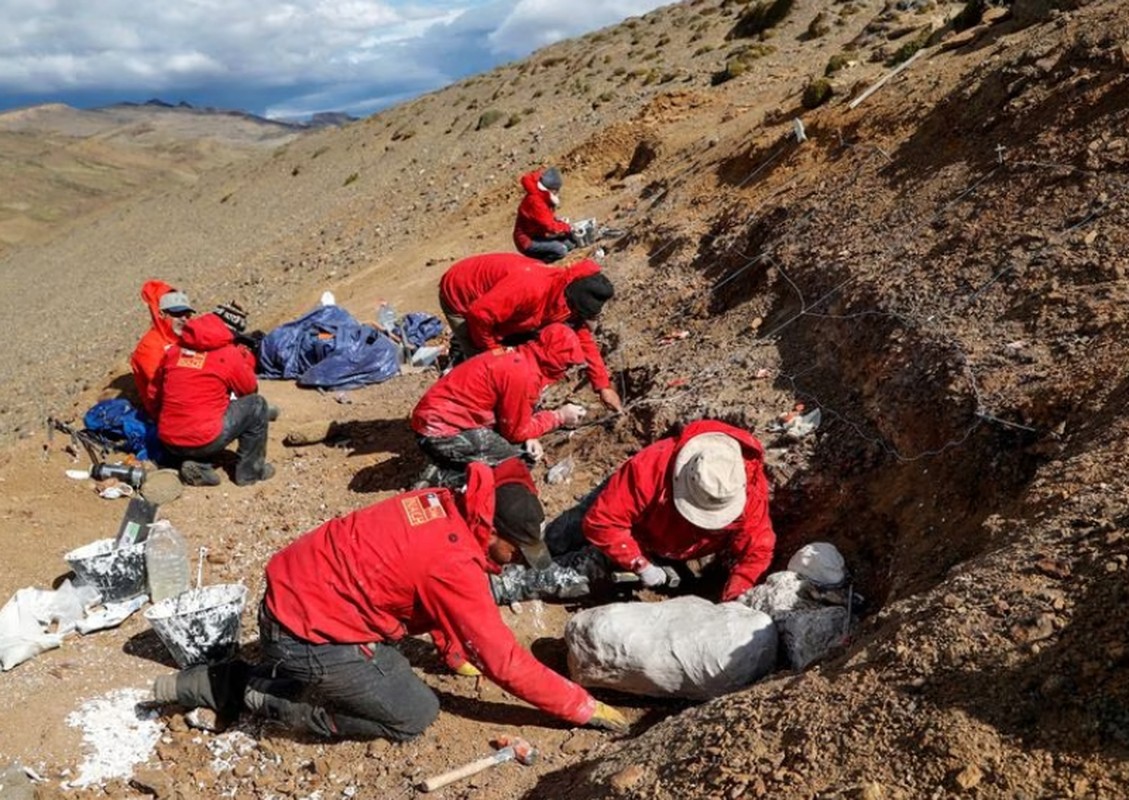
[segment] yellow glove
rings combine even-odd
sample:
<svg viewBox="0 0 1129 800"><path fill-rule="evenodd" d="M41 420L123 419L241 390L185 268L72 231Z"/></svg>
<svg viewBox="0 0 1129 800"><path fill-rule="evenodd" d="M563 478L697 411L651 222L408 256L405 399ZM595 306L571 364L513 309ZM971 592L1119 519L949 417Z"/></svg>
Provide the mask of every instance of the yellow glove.
<svg viewBox="0 0 1129 800"><path fill-rule="evenodd" d="M466 661L461 664L455 671L456 674L468 677L478 677L482 675L481 671L470 662Z"/></svg>
<svg viewBox="0 0 1129 800"><path fill-rule="evenodd" d="M597 702L595 711L587 724L593 727L604 729L619 733L626 733L629 729L629 723L622 713L615 708L602 702Z"/></svg>

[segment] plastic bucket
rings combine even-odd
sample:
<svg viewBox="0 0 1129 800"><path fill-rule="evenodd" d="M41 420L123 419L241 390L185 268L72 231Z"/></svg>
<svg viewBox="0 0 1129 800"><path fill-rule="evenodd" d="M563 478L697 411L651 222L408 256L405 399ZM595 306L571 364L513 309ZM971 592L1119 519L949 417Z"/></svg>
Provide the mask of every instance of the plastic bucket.
<svg viewBox="0 0 1129 800"><path fill-rule="evenodd" d="M180 668L227 660L234 656L239 642L242 612L248 590L243 584L217 584L187 591L156 603L143 613Z"/></svg>
<svg viewBox="0 0 1129 800"><path fill-rule="evenodd" d="M146 591L145 541L115 549L115 539L108 538L93 542L65 554L64 558L81 581L97 588L102 595L103 602L111 602L130 598Z"/></svg>

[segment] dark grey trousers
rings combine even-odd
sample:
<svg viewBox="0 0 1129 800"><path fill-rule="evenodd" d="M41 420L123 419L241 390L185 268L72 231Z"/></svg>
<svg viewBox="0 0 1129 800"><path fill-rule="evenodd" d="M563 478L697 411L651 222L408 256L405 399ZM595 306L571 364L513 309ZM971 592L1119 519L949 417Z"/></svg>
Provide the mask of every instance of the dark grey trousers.
<svg viewBox="0 0 1129 800"><path fill-rule="evenodd" d="M433 468L425 470L421 478L430 485L452 488L461 487L465 482L466 467L472 462L479 461L494 466L510 458L521 456L523 452L521 446L511 443L491 428L476 428L448 437L419 437L417 441L422 452L432 462Z"/></svg>
<svg viewBox="0 0 1129 800"><path fill-rule="evenodd" d="M569 239L555 239L553 240L533 240L531 245L522 253L527 256L548 263L552 263L561 259L575 247Z"/></svg>
<svg viewBox="0 0 1129 800"><path fill-rule="evenodd" d="M407 659L393 647L383 644L312 644L296 637L279 624L262 603L259 616L263 666L270 668L270 678L252 677L248 687L266 696L260 712L292 728L326 738L385 738L396 741L408 740L422 733L438 716L439 702L434 692L414 674ZM296 683L312 689L312 700L296 700L271 692L275 685Z"/></svg>
<svg viewBox="0 0 1129 800"><path fill-rule="evenodd" d="M233 400L225 413L221 431L211 443L197 447L187 448L165 445L170 454L177 459L214 463L214 459L233 441L238 441L237 454L238 459L234 472L233 480L238 486L253 483L262 478L266 460L269 419L268 401L261 395L251 394Z"/></svg>

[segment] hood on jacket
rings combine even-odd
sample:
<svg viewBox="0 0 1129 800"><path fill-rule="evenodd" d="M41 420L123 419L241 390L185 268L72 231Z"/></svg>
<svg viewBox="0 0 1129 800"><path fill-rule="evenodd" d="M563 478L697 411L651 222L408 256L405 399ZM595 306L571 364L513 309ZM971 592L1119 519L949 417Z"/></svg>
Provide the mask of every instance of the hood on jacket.
<svg viewBox="0 0 1129 800"><path fill-rule="evenodd" d="M540 182L544 172L540 170L536 170L523 175L520 180L523 189L525 190L526 194L535 195L539 194L550 208L555 208L559 203L559 199L555 192L541 184Z"/></svg>
<svg viewBox="0 0 1129 800"><path fill-rule="evenodd" d="M189 320L185 325L180 338L184 347L198 351L210 351L219 349L234 342L234 335L224 322L214 313L209 313Z"/></svg>
<svg viewBox="0 0 1129 800"><path fill-rule="evenodd" d="M141 298L146 304L150 313L152 327L158 330L168 343L179 341L170 322L167 318L161 316L159 305L160 298L175 288L163 281L154 279L143 283L140 294Z"/></svg>
<svg viewBox="0 0 1129 800"><path fill-rule="evenodd" d="M563 267L542 267L551 271L552 275L552 284L551 297L556 298L561 304L567 304L564 294L565 287L573 281L599 273L601 269L601 265L590 259L585 259Z"/></svg>
<svg viewBox="0 0 1129 800"><path fill-rule="evenodd" d="M751 434L747 431L716 420L702 419L685 425L678 437L674 453L676 457L688 440L700 434L707 433L723 433L736 440L740 444L744 457L763 461L764 457L763 445Z"/></svg>
<svg viewBox="0 0 1129 800"><path fill-rule="evenodd" d="M527 466L517 457L502 462L493 468L479 462L473 462L468 466L466 487L459 498L459 504L467 524L486 557L487 568L492 572L500 572L500 565L495 564L489 557L490 537L496 533L517 545L532 565L538 560L551 561L541 533L544 512L537 497L538 493ZM499 533L497 523L499 489L504 503L509 496L505 491L519 488L525 490L518 493L530 501L514 510L527 529L520 532L512 528L506 535ZM541 517L533 524L526 516L535 516L538 511Z"/></svg>
<svg viewBox="0 0 1129 800"><path fill-rule="evenodd" d="M559 380L571 366L584 364L586 360L579 338L573 329L562 323L553 323L544 327L539 333L537 339L518 346L518 350L534 361L542 375L551 382Z"/></svg>

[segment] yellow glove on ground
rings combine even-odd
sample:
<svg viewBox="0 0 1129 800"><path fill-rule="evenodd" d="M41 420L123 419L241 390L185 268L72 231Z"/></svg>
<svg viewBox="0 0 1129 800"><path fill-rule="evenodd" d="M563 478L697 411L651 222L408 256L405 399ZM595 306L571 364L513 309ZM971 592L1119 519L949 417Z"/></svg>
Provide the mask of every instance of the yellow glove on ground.
<svg viewBox="0 0 1129 800"><path fill-rule="evenodd" d="M468 677L477 677L482 675L481 671L468 661L462 663L455 671L456 674Z"/></svg>
<svg viewBox="0 0 1129 800"><path fill-rule="evenodd" d="M629 723L622 713L615 708L602 702L597 702L595 711L587 724L593 727L609 730L619 733L626 733L629 729Z"/></svg>

